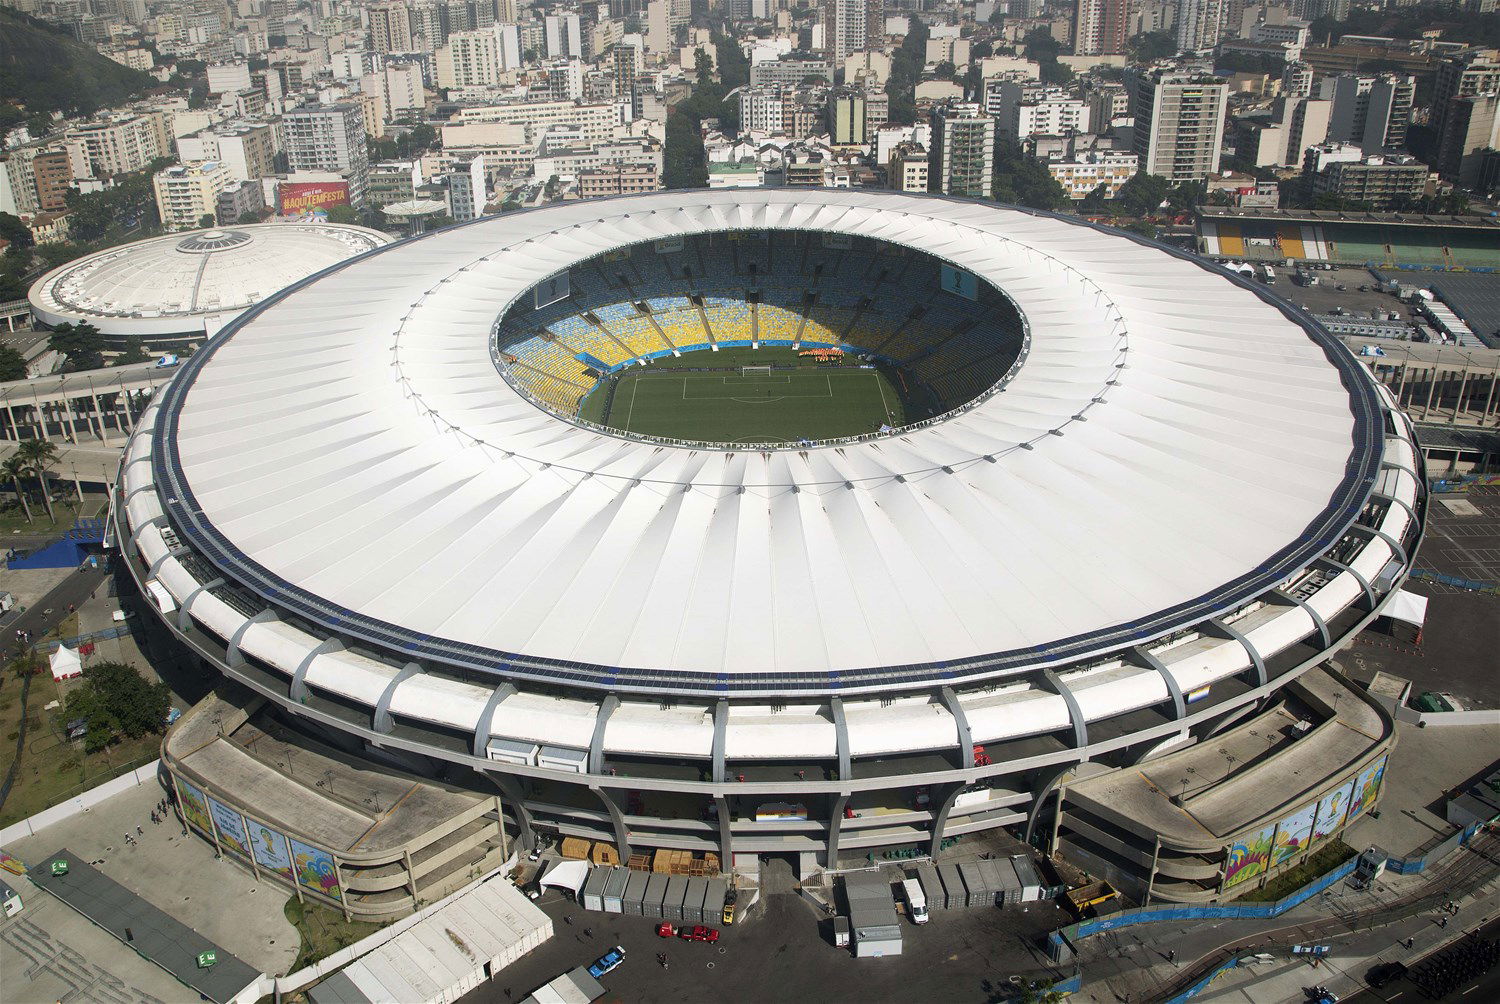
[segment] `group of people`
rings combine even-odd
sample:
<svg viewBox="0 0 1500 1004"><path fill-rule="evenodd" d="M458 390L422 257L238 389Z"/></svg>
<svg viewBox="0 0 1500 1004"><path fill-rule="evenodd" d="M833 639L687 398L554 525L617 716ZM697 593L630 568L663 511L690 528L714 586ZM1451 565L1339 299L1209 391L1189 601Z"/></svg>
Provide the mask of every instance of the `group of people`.
<svg viewBox="0 0 1500 1004"><path fill-rule="evenodd" d="M1500 961L1500 944L1493 940L1484 940L1471 936L1460 941L1441 953L1425 961L1408 976L1429 999L1441 999L1456 990L1463 984L1485 974Z"/></svg>

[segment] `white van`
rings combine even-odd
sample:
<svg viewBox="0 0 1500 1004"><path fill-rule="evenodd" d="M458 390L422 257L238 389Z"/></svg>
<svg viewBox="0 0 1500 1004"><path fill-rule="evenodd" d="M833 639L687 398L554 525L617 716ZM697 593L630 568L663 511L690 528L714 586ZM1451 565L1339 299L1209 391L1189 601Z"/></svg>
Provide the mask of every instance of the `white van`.
<svg viewBox="0 0 1500 1004"><path fill-rule="evenodd" d="M901 884L902 893L906 903L908 914L914 924L926 924L930 918L926 898L919 882L916 878L905 878Z"/></svg>

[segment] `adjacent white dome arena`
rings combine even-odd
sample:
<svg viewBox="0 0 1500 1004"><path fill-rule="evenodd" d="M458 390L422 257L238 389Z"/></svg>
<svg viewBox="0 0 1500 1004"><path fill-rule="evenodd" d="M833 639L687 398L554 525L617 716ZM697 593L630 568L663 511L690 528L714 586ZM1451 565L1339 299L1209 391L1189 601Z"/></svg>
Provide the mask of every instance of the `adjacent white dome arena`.
<svg viewBox="0 0 1500 1004"><path fill-rule="evenodd" d="M48 325L87 322L114 339L145 339L153 342L199 340L214 333L250 306L290 284L354 256L390 242L381 232L355 226L298 222L246 225L170 234L109 249L66 264L46 274L31 289L29 296L36 319Z"/></svg>

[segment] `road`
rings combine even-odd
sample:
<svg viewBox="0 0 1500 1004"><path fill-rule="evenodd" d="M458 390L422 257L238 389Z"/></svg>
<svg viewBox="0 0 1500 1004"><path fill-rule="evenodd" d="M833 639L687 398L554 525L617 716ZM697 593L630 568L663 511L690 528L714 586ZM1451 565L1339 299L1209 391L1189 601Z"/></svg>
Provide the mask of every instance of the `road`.
<svg viewBox="0 0 1500 1004"><path fill-rule="evenodd" d="M0 623L0 646L9 658L19 654L15 633L18 629L30 631L33 641L39 640L69 614L69 605L80 606L99 586L108 575L102 566L98 568L84 567L82 571L73 573L44 597L21 613Z"/></svg>
<svg viewBox="0 0 1500 1004"><path fill-rule="evenodd" d="M1500 964L1486 973L1461 983L1450 993L1441 997L1428 997L1422 989L1406 977L1377 989L1369 989L1345 999L1360 1004L1384 1004L1413 1002L1424 1000L1462 1001L1466 1004L1486 1004L1500 1000ZM1480 940L1494 940L1500 936L1500 918L1490 921L1474 933ZM1415 971L1425 961L1451 950L1453 945L1428 954L1408 968Z"/></svg>

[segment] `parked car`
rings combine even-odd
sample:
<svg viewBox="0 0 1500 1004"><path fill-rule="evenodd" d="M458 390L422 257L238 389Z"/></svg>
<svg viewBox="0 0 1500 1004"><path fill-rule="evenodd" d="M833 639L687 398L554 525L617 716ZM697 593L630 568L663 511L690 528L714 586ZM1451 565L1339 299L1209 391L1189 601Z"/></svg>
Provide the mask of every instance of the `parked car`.
<svg viewBox="0 0 1500 1004"><path fill-rule="evenodd" d="M595 961L588 969L589 974L596 979L601 977L616 968L623 962L626 951L621 945L616 947Z"/></svg>
<svg viewBox="0 0 1500 1004"><path fill-rule="evenodd" d="M719 940L720 932L716 929L706 926L698 925L691 928L682 927L678 936L684 940L698 942L714 943Z"/></svg>
<svg viewBox="0 0 1500 1004"><path fill-rule="evenodd" d="M1407 968L1403 963L1393 961L1375 966L1366 974L1366 983L1373 989L1379 989L1401 978L1406 974Z"/></svg>
<svg viewBox="0 0 1500 1004"><path fill-rule="evenodd" d="M668 922L662 922L656 926L656 933L658 937L665 938L670 938L675 936L677 932L672 923Z"/></svg>

